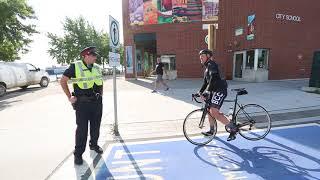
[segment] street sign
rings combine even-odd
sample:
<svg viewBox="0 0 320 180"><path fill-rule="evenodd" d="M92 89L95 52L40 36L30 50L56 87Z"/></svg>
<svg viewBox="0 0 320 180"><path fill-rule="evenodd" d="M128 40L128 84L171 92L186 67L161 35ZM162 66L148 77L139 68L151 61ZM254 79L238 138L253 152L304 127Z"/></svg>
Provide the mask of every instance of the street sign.
<svg viewBox="0 0 320 180"><path fill-rule="evenodd" d="M118 49L120 47L119 36L119 22L113 18L113 17L109 15L109 28L110 46L111 48Z"/></svg>
<svg viewBox="0 0 320 180"><path fill-rule="evenodd" d="M109 65L112 66L120 66L120 54L118 53L109 52Z"/></svg>

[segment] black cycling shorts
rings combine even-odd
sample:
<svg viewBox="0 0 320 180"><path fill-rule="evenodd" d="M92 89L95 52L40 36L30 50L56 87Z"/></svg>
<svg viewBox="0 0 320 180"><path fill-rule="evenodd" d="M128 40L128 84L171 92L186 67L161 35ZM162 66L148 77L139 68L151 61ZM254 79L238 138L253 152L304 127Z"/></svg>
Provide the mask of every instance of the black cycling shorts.
<svg viewBox="0 0 320 180"><path fill-rule="evenodd" d="M224 90L219 90L212 92L211 99L211 103L210 107L214 107L215 108L220 109L222 105L224 100L227 96L227 91L226 89Z"/></svg>

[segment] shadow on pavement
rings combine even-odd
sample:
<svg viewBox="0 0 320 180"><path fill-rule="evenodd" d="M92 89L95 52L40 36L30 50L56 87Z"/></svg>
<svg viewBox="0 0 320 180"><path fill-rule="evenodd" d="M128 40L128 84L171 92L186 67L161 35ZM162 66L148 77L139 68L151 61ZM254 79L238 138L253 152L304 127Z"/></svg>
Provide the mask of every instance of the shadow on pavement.
<svg viewBox="0 0 320 180"><path fill-rule="evenodd" d="M200 88L200 87L202 84L202 79L197 78L191 79L191 78L189 79L170 80L164 80L166 84L167 83L171 90L178 89L187 89ZM138 78L137 80L125 80L128 82L144 87L150 89L150 90L154 88L154 84L155 78L153 77L145 79L142 78ZM161 85L159 85L158 88L161 91L165 90L163 89L165 88ZM152 81L152 83L149 82Z"/></svg>
<svg viewBox="0 0 320 180"><path fill-rule="evenodd" d="M29 93L33 93L43 89L45 88L39 87L29 87L31 88L23 89L19 89L21 88L11 90L6 92L6 94L2 97L0 97L0 102L4 100L6 100L16 97Z"/></svg>
<svg viewBox="0 0 320 180"><path fill-rule="evenodd" d="M95 173L95 179L115 179L105 163L105 161L101 155L99 154L97 154L94 159L93 162L93 167L91 167L95 170L97 170L99 171ZM130 151L125 142L119 133L117 134L116 134L115 138L121 143L126 155L131 163L133 168L136 172L139 177L139 179L146 179L146 178L141 170L138 165L140 163L137 163ZM89 178L92 174L92 170L88 167L86 172L85 173L82 177L84 179L89 179ZM104 146L104 150L106 145L106 143ZM99 163L100 161L100 165Z"/></svg>
<svg viewBox="0 0 320 180"><path fill-rule="evenodd" d="M90 152L90 157L94 158L93 160L92 169L88 167L87 170L82 177L82 179L90 179L90 176L94 173L91 171L95 171L95 178L92 179L113 179L113 177L106 164L102 156L101 155L94 152Z"/></svg>
<svg viewBox="0 0 320 180"><path fill-rule="evenodd" d="M236 88L245 88L249 91L248 95L239 98L239 103L247 104L246 100L249 99L251 104L254 98L254 102L261 105L264 107L267 105L260 102L265 102L264 100L265 96L261 96L265 93L267 93L270 95L278 94L280 92L295 90L300 90L303 86L307 84L308 79L300 79L296 80L277 81L255 82L249 82L228 80L228 94L226 99L230 100L234 100L236 93L231 91L231 89ZM204 80L200 78L189 78L191 79L186 79L170 80L166 82L170 88L168 91L164 91L164 87L162 85L157 93L157 94L175 99L186 103L195 105L199 107L202 105L198 104L191 101L191 94L198 92ZM150 89L150 93L154 86L154 78L143 79L143 78L135 80L125 80L130 83ZM223 112L233 105L232 103L224 102L222 109ZM277 110L287 110L303 108L314 107L315 106L305 106L301 107L297 105L297 107L293 107L288 109L281 109L281 107ZM152 81L152 83L149 82Z"/></svg>
<svg viewBox="0 0 320 180"><path fill-rule="evenodd" d="M89 178L85 178L86 174L86 170L91 168L89 167L88 163L84 160L83 159L83 164L81 166L77 165L74 165L75 175L76 173L76 179L79 180L87 179Z"/></svg>
<svg viewBox="0 0 320 180"><path fill-rule="evenodd" d="M143 86L142 87L150 89L150 91L152 90L154 86L153 82L151 83L148 82L143 80L144 79L138 79L136 80L125 80L128 82L139 86Z"/></svg>
<svg viewBox="0 0 320 180"><path fill-rule="evenodd" d="M282 144L273 141L267 138L264 138L273 143L281 147L284 149L264 146L258 146L251 149L241 149L217 137L216 140L226 145L228 148L221 147L212 145L204 146L198 146L194 148L194 154L202 161L212 166L219 168L221 172L229 171L232 173L236 173L242 171L259 176L263 179L269 180L274 179L278 179L279 176L281 176L285 179L299 179L303 180L310 179L314 179L319 180L319 177L312 176L309 172L311 171L320 172L320 168L312 168L312 169L299 166L293 160L294 156L297 156L308 159L308 160L320 165L320 160L309 155L291 148ZM215 160L211 159L206 159L200 156L199 149L206 148L212 150L215 154L210 155L215 157ZM293 156L288 156L289 153Z"/></svg>
<svg viewBox="0 0 320 180"><path fill-rule="evenodd" d="M14 101L0 101L0 111L4 110L6 108L10 107L12 103L20 102L22 100L16 100Z"/></svg>
<svg viewBox="0 0 320 180"><path fill-rule="evenodd" d="M0 97L0 111L1 111L13 105L10 104L12 104L21 101L23 101L18 99L16 100L10 100L12 99L21 96L25 94L32 93L34 93L38 91L44 89L40 87L30 87L32 88L22 89L14 89L7 92L6 93L3 97Z"/></svg>
<svg viewBox="0 0 320 180"><path fill-rule="evenodd" d="M134 158L125 142L121 136L121 135L119 132L118 134L114 134L116 135L118 140L122 145L123 148L133 167L133 168L136 172L139 177L139 179L145 180L146 178L138 165L138 164Z"/></svg>
<svg viewBox="0 0 320 180"><path fill-rule="evenodd" d="M163 90L166 88L161 85L158 88L158 92L153 94L157 94L163 96L169 97L186 103L195 105L201 108L201 104L198 104L192 101L191 95L194 93L198 92L203 82L203 80L199 78L191 79L192 78L188 79L184 79L174 80L165 81L168 85L170 89L167 91ZM150 89L150 94L154 87L154 79L148 78L149 79L126 80L127 82L135 84L142 87ZM231 100L234 97L230 96ZM152 83L149 83L151 79ZM230 106L227 104L226 102L227 106Z"/></svg>

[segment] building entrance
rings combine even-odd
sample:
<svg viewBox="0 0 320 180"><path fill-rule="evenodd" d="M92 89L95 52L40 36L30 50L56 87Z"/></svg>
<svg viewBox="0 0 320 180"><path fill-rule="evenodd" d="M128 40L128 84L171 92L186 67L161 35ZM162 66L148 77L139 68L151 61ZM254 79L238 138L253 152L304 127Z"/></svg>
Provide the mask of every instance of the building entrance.
<svg viewBox="0 0 320 180"><path fill-rule="evenodd" d="M157 51L156 50L156 34L154 33L144 33L142 34L138 34L134 35L135 48L136 76L141 76L146 77L150 75L150 72L154 69L156 58Z"/></svg>
<svg viewBox="0 0 320 180"><path fill-rule="evenodd" d="M233 69L234 75L233 74L234 78L242 78L242 71L245 53L246 52L237 52L239 53L235 53L234 58L234 71Z"/></svg>
<svg viewBox="0 0 320 180"><path fill-rule="evenodd" d="M238 80L252 82L262 82L268 80L268 58L269 50L265 49L252 49L254 50L250 50L234 52L233 63L233 79Z"/></svg>

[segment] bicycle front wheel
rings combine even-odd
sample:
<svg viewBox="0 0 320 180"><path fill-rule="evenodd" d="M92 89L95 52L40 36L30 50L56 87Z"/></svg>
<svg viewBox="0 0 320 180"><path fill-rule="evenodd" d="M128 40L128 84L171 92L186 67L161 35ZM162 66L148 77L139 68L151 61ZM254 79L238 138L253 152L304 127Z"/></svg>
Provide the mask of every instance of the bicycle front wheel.
<svg viewBox="0 0 320 180"><path fill-rule="evenodd" d="M266 110L261 106L256 104L247 104L238 110L236 114L236 122L239 128L239 134L246 139L251 140L258 140L262 139L270 132L271 126L271 120L270 116Z"/></svg>
<svg viewBox="0 0 320 180"><path fill-rule="evenodd" d="M215 119L211 116L211 114L206 111L202 109L197 109L188 114L185 119L183 125L183 133L187 140L193 144L198 145L204 145L210 142L215 137L217 130L217 123ZM201 133L205 132L209 132L210 128L209 118L212 119L213 134L210 136L206 136Z"/></svg>

